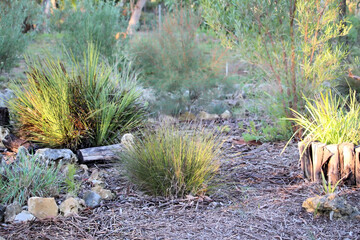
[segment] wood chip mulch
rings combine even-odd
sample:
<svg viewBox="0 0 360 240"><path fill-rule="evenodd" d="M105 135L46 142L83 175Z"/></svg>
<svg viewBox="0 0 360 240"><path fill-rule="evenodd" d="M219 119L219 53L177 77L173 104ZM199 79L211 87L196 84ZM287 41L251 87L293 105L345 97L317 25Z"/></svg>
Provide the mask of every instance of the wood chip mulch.
<svg viewBox="0 0 360 240"><path fill-rule="evenodd" d="M106 188L110 189L118 195L115 200L102 202L102 206L96 209L86 209L77 216L35 221L17 224L0 224L0 236L6 239L64 239L68 240L75 239L222 239L257 239L261 240L270 239L360 239L360 222L356 220L336 220L330 221L328 217L316 216L303 210L301 205L306 198L322 194L321 186L307 182L302 178L298 158L297 143L291 143L284 153L280 155L286 143L282 142L253 145L239 144L233 140L238 137L230 134L225 135L224 154L219 175L213 181L214 187L207 193L211 200L207 198L198 198L190 196L184 199L166 199L147 196L134 188L116 168L101 169L105 172ZM340 185L339 194L346 198L348 202L360 209L360 195L357 189Z"/></svg>

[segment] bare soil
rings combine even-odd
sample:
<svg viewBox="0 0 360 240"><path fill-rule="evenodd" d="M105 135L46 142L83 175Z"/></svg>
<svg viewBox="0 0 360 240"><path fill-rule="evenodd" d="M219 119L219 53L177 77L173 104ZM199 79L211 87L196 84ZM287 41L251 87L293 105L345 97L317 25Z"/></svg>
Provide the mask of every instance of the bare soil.
<svg viewBox="0 0 360 240"><path fill-rule="evenodd" d="M232 132L222 135L225 141L221 168L219 174L213 181L214 186L207 194L211 199L188 196L184 199L166 199L159 197L147 196L130 184L119 170L112 165L95 165L104 172L103 177L106 183L106 188L116 193L116 198L111 201L104 201L100 207L95 209L85 209L77 216L44 220L40 220L19 224L0 224L0 236L6 239L144 239L298 239L360 239L360 223L356 220L336 220L330 221L328 217L315 215L307 212L301 207L302 203L306 198L322 194L322 188L317 184L307 182L302 178L298 158L297 143L291 143L284 153L279 155L287 142L264 143L258 146L251 146L244 144L239 144L233 139L239 139L240 133L236 124L241 120L232 120L227 122L218 124L226 124L232 126ZM359 192L356 188L340 186L338 192L352 204L360 209Z"/></svg>

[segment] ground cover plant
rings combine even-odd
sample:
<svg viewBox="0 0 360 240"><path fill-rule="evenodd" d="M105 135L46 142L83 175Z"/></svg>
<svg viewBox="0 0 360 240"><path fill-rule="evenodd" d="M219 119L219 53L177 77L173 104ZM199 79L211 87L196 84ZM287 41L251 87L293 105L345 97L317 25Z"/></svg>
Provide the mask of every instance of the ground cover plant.
<svg viewBox="0 0 360 240"><path fill-rule="evenodd" d="M13 85L13 89L17 97L10 103L10 107L19 124L19 132L29 139L51 147L67 147L73 149L80 147L101 146L112 142L122 133L128 132L139 126L144 119L143 108L138 101L140 93L136 91L136 73L132 71L130 66L124 65L121 73L117 73L114 69L105 63L99 61L99 51L93 44L89 44L88 49L84 54L84 58L80 64L76 58L71 58L71 64L68 69L61 61L48 56L45 60L28 61L29 71L25 82Z"/></svg>
<svg viewBox="0 0 360 240"><path fill-rule="evenodd" d="M211 134L206 134L198 130L192 133L188 133L169 126L165 126L152 133L149 132L145 133L144 139L138 139L133 146L128 149L121 157L130 179L134 183L149 194L170 197L183 197L187 194L200 195L206 193L208 181L215 175L219 167L220 142Z"/></svg>
<svg viewBox="0 0 360 240"><path fill-rule="evenodd" d="M1 177L0 180L0 202L3 204L8 204L17 201L22 205L31 197L51 197L59 193L62 180L59 170L61 165L57 166L53 165L49 166L39 160L36 155L30 156L24 153L18 154L18 155L18 156L16 161L10 164L2 164L0 172Z"/></svg>
<svg viewBox="0 0 360 240"><path fill-rule="evenodd" d="M30 17L37 13L37 9L36 5L23 0L15 0L10 2L4 1L0 1L0 72L4 70L8 71L12 68L19 58L19 55L23 54L33 35L31 32L27 33L23 33L25 26L24 24L26 19L29 21L34 20Z"/></svg>
<svg viewBox="0 0 360 240"><path fill-rule="evenodd" d="M204 50L200 47L197 37L197 32L201 23L201 19L196 12L190 9L179 9L165 16L161 24L161 30L156 28L152 32L136 37L131 43L131 49L128 54L133 58L136 65L141 66L146 76L144 79L144 85L156 89L157 101L153 103L153 111L159 111L163 113L176 115L189 111L195 111L215 97L214 90L228 83L227 79L220 75L221 70L225 65L225 51L220 49L213 49L210 54L206 54Z"/></svg>

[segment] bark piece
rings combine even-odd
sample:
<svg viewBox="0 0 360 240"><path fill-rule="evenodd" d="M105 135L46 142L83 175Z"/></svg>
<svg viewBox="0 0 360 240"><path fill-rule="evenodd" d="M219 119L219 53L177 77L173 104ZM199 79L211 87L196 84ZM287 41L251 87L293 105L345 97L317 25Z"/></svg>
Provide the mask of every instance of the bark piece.
<svg viewBox="0 0 360 240"><path fill-rule="evenodd" d="M303 174L304 178L308 179L308 180L312 181L313 173L312 161L311 156L311 144L307 142L300 142L299 141L298 146L300 157L301 167Z"/></svg>
<svg viewBox="0 0 360 240"><path fill-rule="evenodd" d="M316 182L321 182L322 179L321 174L323 160L324 154L324 147L327 145L323 143L313 142L312 144L312 148L313 170L313 180Z"/></svg>
<svg viewBox="0 0 360 240"><path fill-rule="evenodd" d="M356 186L359 187L360 187L360 146L357 146L355 149L355 172Z"/></svg>
<svg viewBox="0 0 360 240"><path fill-rule="evenodd" d="M355 148L354 144L350 143L344 143L343 145L343 149L344 169L344 175L342 176L347 176L346 179L347 183L351 185L355 184L355 178L354 174L355 170L355 157L354 148Z"/></svg>
<svg viewBox="0 0 360 240"><path fill-rule="evenodd" d="M112 161L119 160L119 158L118 153L122 151L124 148L122 144L117 144L113 145L110 145L106 146L89 148L83 149L79 149L77 152L77 156L80 163L83 163L97 161Z"/></svg>
<svg viewBox="0 0 360 240"><path fill-rule="evenodd" d="M332 144L325 147L332 153L332 155L329 160L328 164L328 168L327 175L328 179L327 180L333 185L335 185L338 180L339 182L340 176L340 165L339 154L338 145L336 144Z"/></svg>

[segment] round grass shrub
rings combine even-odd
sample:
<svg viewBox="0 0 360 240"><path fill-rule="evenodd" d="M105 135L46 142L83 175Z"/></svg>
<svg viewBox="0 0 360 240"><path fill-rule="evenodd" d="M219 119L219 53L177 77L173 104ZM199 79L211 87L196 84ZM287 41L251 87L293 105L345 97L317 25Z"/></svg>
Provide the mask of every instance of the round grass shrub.
<svg viewBox="0 0 360 240"><path fill-rule="evenodd" d="M14 93L18 97L10 102L11 111L15 116L23 137L46 146L55 147L66 147L74 150L85 147L101 146L115 142L120 134L128 132L140 126L144 119L144 109L139 99L141 93L137 89L136 81L137 75L129 65L123 64L121 73L117 73L113 68L103 62L99 62L99 51L94 45L90 44L81 63L73 58L70 62L68 69L61 61L49 57L45 60L29 61L29 70L26 81L13 86Z"/></svg>
<svg viewBox="0 0 360 240"><path fill-rule="evenodd" d="M197 131L191 132L174 129L173 127L163 127L154 132L146 132L143 139L137 139L134 144L125 151L121 156L128 174L129 179L147 193L153 195L159 195L167 197L182 197L187 194L201 194L207 190L207 185L219 168L220 141L212 134L206 134L202 131Z"/></svg>
<svg viewBox="0 0 360 240"><path fill-rule="evenodd" d="M48 166L43 162L39 161L37 155L31 156L23 153L19 153L16 161L10 164L2 163L0 170L0 203L7 204L17 201L22 205L31 197L50 197L58 194L63 180L59 171L60 169L60 165L56 166L54 165Z"/></svg>

